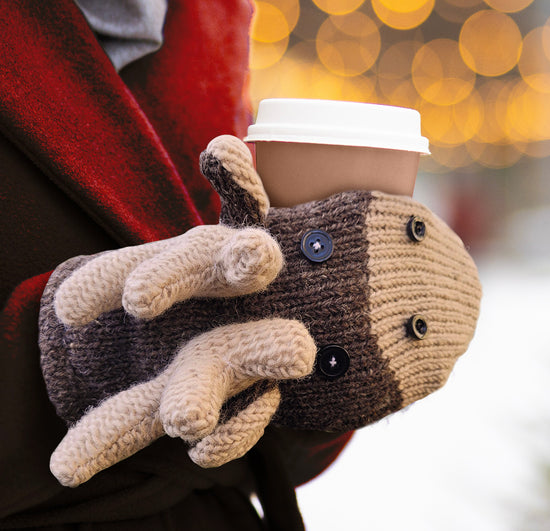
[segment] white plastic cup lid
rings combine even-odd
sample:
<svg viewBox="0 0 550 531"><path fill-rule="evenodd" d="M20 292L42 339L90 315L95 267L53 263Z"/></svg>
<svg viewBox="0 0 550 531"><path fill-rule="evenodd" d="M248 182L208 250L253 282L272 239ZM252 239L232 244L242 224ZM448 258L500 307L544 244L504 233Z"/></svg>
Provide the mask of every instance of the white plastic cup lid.
<svg viewBox="0 0 550 531"><path fill-rule="evenodd" d="M327 144L392 149L417 152L429 155L429 140L421 135L421 122L420 113L413 109L384 105L365 103L308 99L267 99L260 102L256 122L248 128L248 135L244 140L248 142L264 141Z"/></svg>

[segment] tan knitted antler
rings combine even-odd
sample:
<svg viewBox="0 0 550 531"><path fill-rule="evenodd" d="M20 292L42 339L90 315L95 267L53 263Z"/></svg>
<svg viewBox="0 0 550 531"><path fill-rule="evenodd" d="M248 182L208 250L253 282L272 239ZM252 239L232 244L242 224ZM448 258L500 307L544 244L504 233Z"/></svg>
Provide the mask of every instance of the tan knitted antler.
<svg viewBox="0 0 550 531"><path fill-rule="evenodd" d="M60 286L55 298L55 307L57 315L62 322L71 326L81 326L97 318L100 314L123 306L131 314L137 317L150 319L159 315L175 303L193 297L225 297L247 294L262 290L277 276L283 264L282 254L277 243L263 230L256 228L236 229L220 225L195 227L183 235L167 240L121 249L100 255L76 271Z"/></svg>
<svg viewBox="0 0 550 531"><path fill-rule="evenodd" d="M89 412L72 427L52 455L50 463L51 471L63 485L74 487L86 481L100 471L132 455L166 433L174 437L180 437L191 444L196 443L189 453L194 461L204 467L218 466L243 455L258 441L279 404L280 395L277 387L271 387L225 423L218 424L220 409L225 401L259 380L279 380L305 377L313 368L316 351L315 343L303 325L297 321L281 319L266 319L255 322L230 325L214 329L199 336L182 347L168 367L157 377L114 395Z"/></svg>

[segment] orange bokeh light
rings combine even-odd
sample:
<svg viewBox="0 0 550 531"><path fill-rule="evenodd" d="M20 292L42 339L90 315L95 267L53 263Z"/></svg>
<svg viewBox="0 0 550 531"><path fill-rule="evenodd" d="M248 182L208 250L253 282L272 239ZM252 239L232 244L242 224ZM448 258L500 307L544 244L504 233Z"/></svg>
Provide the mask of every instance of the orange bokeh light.
<svg viewBox="0 0 550 531"><path fill-rule="evenodd" d="M256 7L251 27L251 35L252 39L259 42L270 43L279 41L289 36L290 32L290 28L287 20L283 12L277 7L270 3L262 1L257 1Z"/></svg>
<svg viewBox="0 0 550 531"><path fill-rule="evenodd" d="M464 99L470 94L474 86L476 77L474 72L467 68L460 56L457 43L449 39L436 39L422 46L415 55L412 66L412 77L414 85L421 96L429 102L438 105L450 105L455 104Z"/></svg>
<svg viewBox="0 0 550 531"><path fill-rule="evenodd" d="M402 2L386 0L372 0L372 6L378 18L386 25L394 29L405 30L415 28L424 22L429 16L433 10L435 4L435 0L421 0L416 3L411 0L402 3L407 6L418 6L418 8L413 10L404 10L397 8L392 9L388 8L386 4L394 6L398 6Z"/></svg>
<svg viewBox="0 0 550 531"><path fill-rule="evenodd" d="M507 101L506 114L506 120L507 132L510 138L517 142L525 142L540 141L550 139L550 103L548 95L535 90L524 82L520 80L510 93Z"/></svg>
<svg viewBox="0 0 550 531"><path fill-rule="evenodd" d="M526 35L523 41L523 50L518 65L520 73L524 81L534 89L540 92L550 93L550 58L546 55L544 47L545 27L539 27L534 29Z"/></svg>
<svg viewBox="0 0 550 531"><path fill-rule="evenodd" d="M363 4L365 0L313 0L316 6L323 11L329 14L338 15L342 15L350 13L356 10Z"/></svg>
<svg viewBox="0 0 550 531"><path fill-rule="evenodd" d="M461 24L474 13L478 10L478 4L483 0L475 0L475 4L469 5L464 2L459 5L443 0L439 0L435 5L434 9L440 17L453 23Z"/></svg>
<svg viewBox="0 0 550 531"><path fill-rule="evenodd" d="M375 102L418 109L422 115L423 133L430 138L433 156L424 161L424 169L437 172L460 168L465 171L474 164L496 169L511 166L523 157L550 157L550 17L542 27L527 26L529 20L512 14L530 6L534 0L436 0L411 0L372 0L368 6L365 0L313 0L317 7L329 15L326 19L320 11L306 23L301 18L300 0L261 0L256 2L256 10L251 30L250 87L253 106L267 97L293 97ZM434 27L441 18L461 29L459 39L440 38L424 43L424 35L433 35ZM404 35L403 40L382 25L403 31L421 27ZM524 38L513 16L526 27ZM423 25L435 8L438 14ZM295 30L299 20L301 29Z"/></svg>
<svg viewBox="0 0 550 531"><path fill-rule="evenodd" d="M380 3L387 9L399 13L408 13L417 11L423 8L428 2L428 0L380 0Z"/></svg>
<svg viewBox="0 0 550 531"><path fill-rule="evenodd" d="M377 59L381 45L380 34L375 22L362 12L354 12L347 15L337 16L331 16L320 26L316 39L316 45L319 58L328 70L338 75L345 76L356 76L370 69Z"/></svg>
<svg viewBox="0 0 550 531"><path fill-rule="evenodd" d="M431 144L442 146L454 146L465 143L469 139L473 138L481 126L483 119L484 108L483 103L477 91L473 91L468 98L452 106L439 106L426 102L422 102L419 109L422 116L422 125L424 133L430 140Z"/></svg>
<svg viewBox="0 0 550 531"><path fill-rule="evenodd" d="M522 48L522 38L519 28L512 18L506 14L490 10L482 10L471 16L462 27L459 39L459 47L462 58L471 70L485 76L499 76L511 70L517 63L520 57Z"/></svg>
<svg viewBox="0 0 550 531"><path fill-rule="evenodd" d="M441 167L438 167L431 164L423 164L423 167L429 171L441 173L453 169L463 168L468 166L473 162L470 154L464 144L451 147L443 147L435 145L430 146L431 153L431 157L426 157L426 163L430 158Z"/></svg>
<svg viewBox="0 0 550 531"><path fill-rule="evenodd" d="M475 161L482 166L492 169L502 169L515 165L522 157L522 152L513 144L487 144L471 141L466 144L467 150Z"/></svg>
<svg viewBox="0 0 550 531"><path fill-rule="evenodd" d="M475 136L475 140L481 143L511 143L506 131L506 111L509 95L513 87L513 83L499 79L489 79L478 88L478 92L484 104L484 117L481 125Z"/></svg>
<svg viewBox="0 0 550 531"><path fill-rule="evenodd" d="M276 42L261 42L252 39L250 45L250 53L249 66L251 70L256 70L268 68L278 62L284 55L288 45L289 38L288 36L281 40Z"/></svg>
<svg viewBox="0 0 550 531"><path fill-rule="evenodd" d="M516 12L520 11L524 9L534 1L532 0L484 0L487 5L498 11L507 12Z"/></svg>

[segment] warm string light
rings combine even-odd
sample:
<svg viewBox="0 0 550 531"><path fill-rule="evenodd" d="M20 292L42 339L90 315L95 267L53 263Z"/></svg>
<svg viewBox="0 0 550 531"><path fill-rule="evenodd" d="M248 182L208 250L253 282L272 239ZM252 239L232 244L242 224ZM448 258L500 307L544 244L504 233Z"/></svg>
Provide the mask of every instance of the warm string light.
<svg viewBox="0 0 550 531"><path fill-rule="evenodd" d="M550 157L550 19L540 26L527 28L523 19L521 32L515 16L525 9L537 6L533 0L302 0L264 0L255 2L256 9L251 34L251 92L254 106L266 97L300 97L373 102L416 108L422 113L423 133L431 139L432 156L424 159L427 171L446 171L478 164L490 168L503 168L514 164L524 157ZM438 24L445 24L449 29L447 38L441 38Z"/></svg>

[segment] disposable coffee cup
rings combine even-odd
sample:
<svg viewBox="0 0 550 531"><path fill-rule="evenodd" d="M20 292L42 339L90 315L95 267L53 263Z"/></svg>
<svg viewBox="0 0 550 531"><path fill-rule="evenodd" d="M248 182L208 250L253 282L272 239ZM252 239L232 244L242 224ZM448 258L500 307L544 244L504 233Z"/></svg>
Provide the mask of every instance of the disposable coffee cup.
<svg viewBox="0 0 550 531"><path fill-rule="evenodd" d="M335 193L350 190L377 190L393 194L413 196L420 154L429 154L429 140L422 136L420 114L414 109L376 104L322 100L294 99L267 99L260 102L256 122L249 127L245 141L256 143L256 166L272 205L283 207L325 198Z"/></svg>

